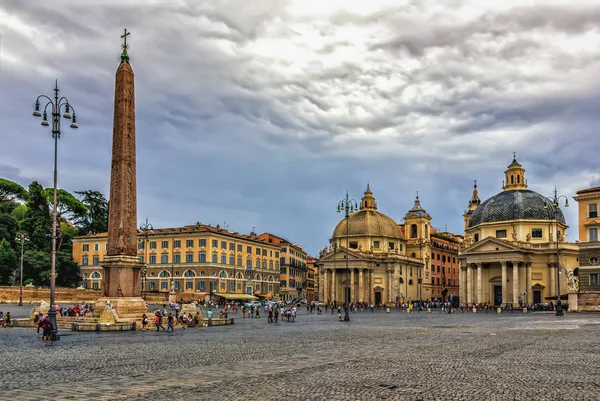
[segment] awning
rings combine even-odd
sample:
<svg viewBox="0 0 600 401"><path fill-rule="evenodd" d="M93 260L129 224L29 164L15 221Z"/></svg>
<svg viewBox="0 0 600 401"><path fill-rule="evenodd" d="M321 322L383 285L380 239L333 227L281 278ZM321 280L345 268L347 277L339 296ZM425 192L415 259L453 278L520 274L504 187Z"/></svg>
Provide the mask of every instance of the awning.
<svg viewBox="0 0 600 401"><path fill-rule="evenodd" d="M230 300L256 300L259 299L255 296L248 294L223 294L215 293L214 295Z"/></svg>

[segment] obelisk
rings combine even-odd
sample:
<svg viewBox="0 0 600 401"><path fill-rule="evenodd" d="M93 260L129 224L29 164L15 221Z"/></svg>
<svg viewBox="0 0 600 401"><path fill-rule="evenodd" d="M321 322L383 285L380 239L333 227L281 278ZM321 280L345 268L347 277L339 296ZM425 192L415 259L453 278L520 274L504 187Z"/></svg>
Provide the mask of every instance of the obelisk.
<svg viewBox="0 0 600 401"><path fill-rule="evenodd" d="M116 72L111 173L107 254L102 263L103 271L103 298L97 300L105 305L108 300L119 317L133 314L146 312L145 302L141 297L141 281L140 270L143 265L137 257L137 212L135 116L134 75L129 61L127 38L129 34L125 28L125 33L121 36L124 40L120 63Z"/></svg>

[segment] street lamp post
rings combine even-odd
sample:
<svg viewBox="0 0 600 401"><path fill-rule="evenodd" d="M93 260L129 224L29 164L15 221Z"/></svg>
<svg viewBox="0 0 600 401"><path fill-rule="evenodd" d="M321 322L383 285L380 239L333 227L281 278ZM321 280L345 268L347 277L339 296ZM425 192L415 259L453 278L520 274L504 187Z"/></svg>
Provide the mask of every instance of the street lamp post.
<svg viewBox="0 0 600 401"><path fill-rule="evenodd" d="M349 310L350 295L349 278L349 262L348 258L349 254L349 217L351 213L358 209L358 205L357 201L353 199L349 199L348 193L347 191L345 199L341 200L338 204L337 212L341 212L343 210L345 211L346 229L346 248L345 252L346 274L346 279L344 303L344 321L350 321Z"/></svg>
<svg viewBox="0 0 600 401"><path fill-rule="evenodd" d="M51 106L52 118L52 126L51 131L54 142L54 161L53 184L53 202L52 225L52 242L51 265L50 288L50 308L48 312L48 316L53 326L53 338L59 340L56 317L55 302L56 257L57 247L57 152L58 140L61 134L60 125L61 110L64 110L63 117L66 119L72 119L70 127L75 129L78 128L75 111L65 96L59 98L59 91L56 79L54 91L54 100L45 95L38 96L35 103L35 109L32 116L38 117L43 116L41 125L46 127L50 125L47 119L47 112L48 106ZM43 109L43 115L40 111L40 99L47 102ZM71 115L71 109L74 114Z"/></svg>
<svg viewBox="0 0 600 401"><path fill-rule="evenodd" d="M24 244L27 239L27 235L24 233L19 233L18 238L17 236L16 240L20 240L21 244L20 270L20 289L19 306L23 306L23 268L24 248Z"/></svg>
<svg viewBox="0 0 600 401"><path fill-rule="evenodd" d="M140 225L140 231L144 231L144 240L143 244L144 248L144 268L141 273L142 281L142 297L145 301L146 281L147 276L148 256L149 234L150 231L153 231L153 226L148 222L148 218L146 217L145 223Z"/></svg>
<svg viewBox="0 0 600 401"><path fill-rule="evenodd" d="M564 195L557 195L557 190L555 186L554 194L553 198L548 198L553 202L554 210L554 217L556 229L556 264L557 268L556 270L557 292L557 299L556 316L564 316L560 296L560 271L561 269L559 261L559 234L558 230L559 228L558 219L560 211L559 204L559 200L564 197L565 201L565 207L569 207L568 197Z"/></svg>

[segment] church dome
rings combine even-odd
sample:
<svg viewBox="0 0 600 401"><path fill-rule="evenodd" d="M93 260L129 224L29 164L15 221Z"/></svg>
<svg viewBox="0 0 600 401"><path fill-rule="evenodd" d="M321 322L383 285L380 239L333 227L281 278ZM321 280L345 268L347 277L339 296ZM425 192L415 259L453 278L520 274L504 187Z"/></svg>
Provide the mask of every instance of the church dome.
<svg viewBox="0 0 600 401"><path fill-rule="evenodd" d="M395 238L403 238L401 230L397 223L391 218L384 214L377 212L377 206L368 185L360 204L360 211L350 215L348 218L348 234L351 236L369 236ZM333 232L332 238L342 238L346 236L346 220L344 217L336 226Z"/></svg>
<svg viewBox="0 0 600 401"><path fill-rule="evenodd" d="M534 191L523 189L525 190L506 190L495 195L485 201L473 212L469 222L469 229L483 223L519 220L552 220L555 216L555 209L553 202L544 196ZM563 224L566 224L562 211L558 207L558 221Z"/></svg>

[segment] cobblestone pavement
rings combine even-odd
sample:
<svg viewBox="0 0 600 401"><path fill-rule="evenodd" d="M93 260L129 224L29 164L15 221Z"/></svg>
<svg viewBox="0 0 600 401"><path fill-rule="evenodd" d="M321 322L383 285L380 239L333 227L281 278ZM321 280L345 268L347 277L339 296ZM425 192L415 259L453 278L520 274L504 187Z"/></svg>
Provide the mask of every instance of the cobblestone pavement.
<svg viewBox="0 0 600 401"><path fill-rule="evenodd" d="M559 318L550 313L519 314L473 314L405 313L393 310L391 314L363 312L352 315L349 323L337 321L337 315L300 313L297 323L268 324L265 317L244 320L239 313L234 326L176 329L175 333L149 332L79 333L63 332L62 339L51 347L44 347L34 329L0 329L2 399L19 400L73 399L130 400L160 399L179 400L371 400L378 399L401 400L587 400L600 399L600 314L571 314Z"/></svg>

